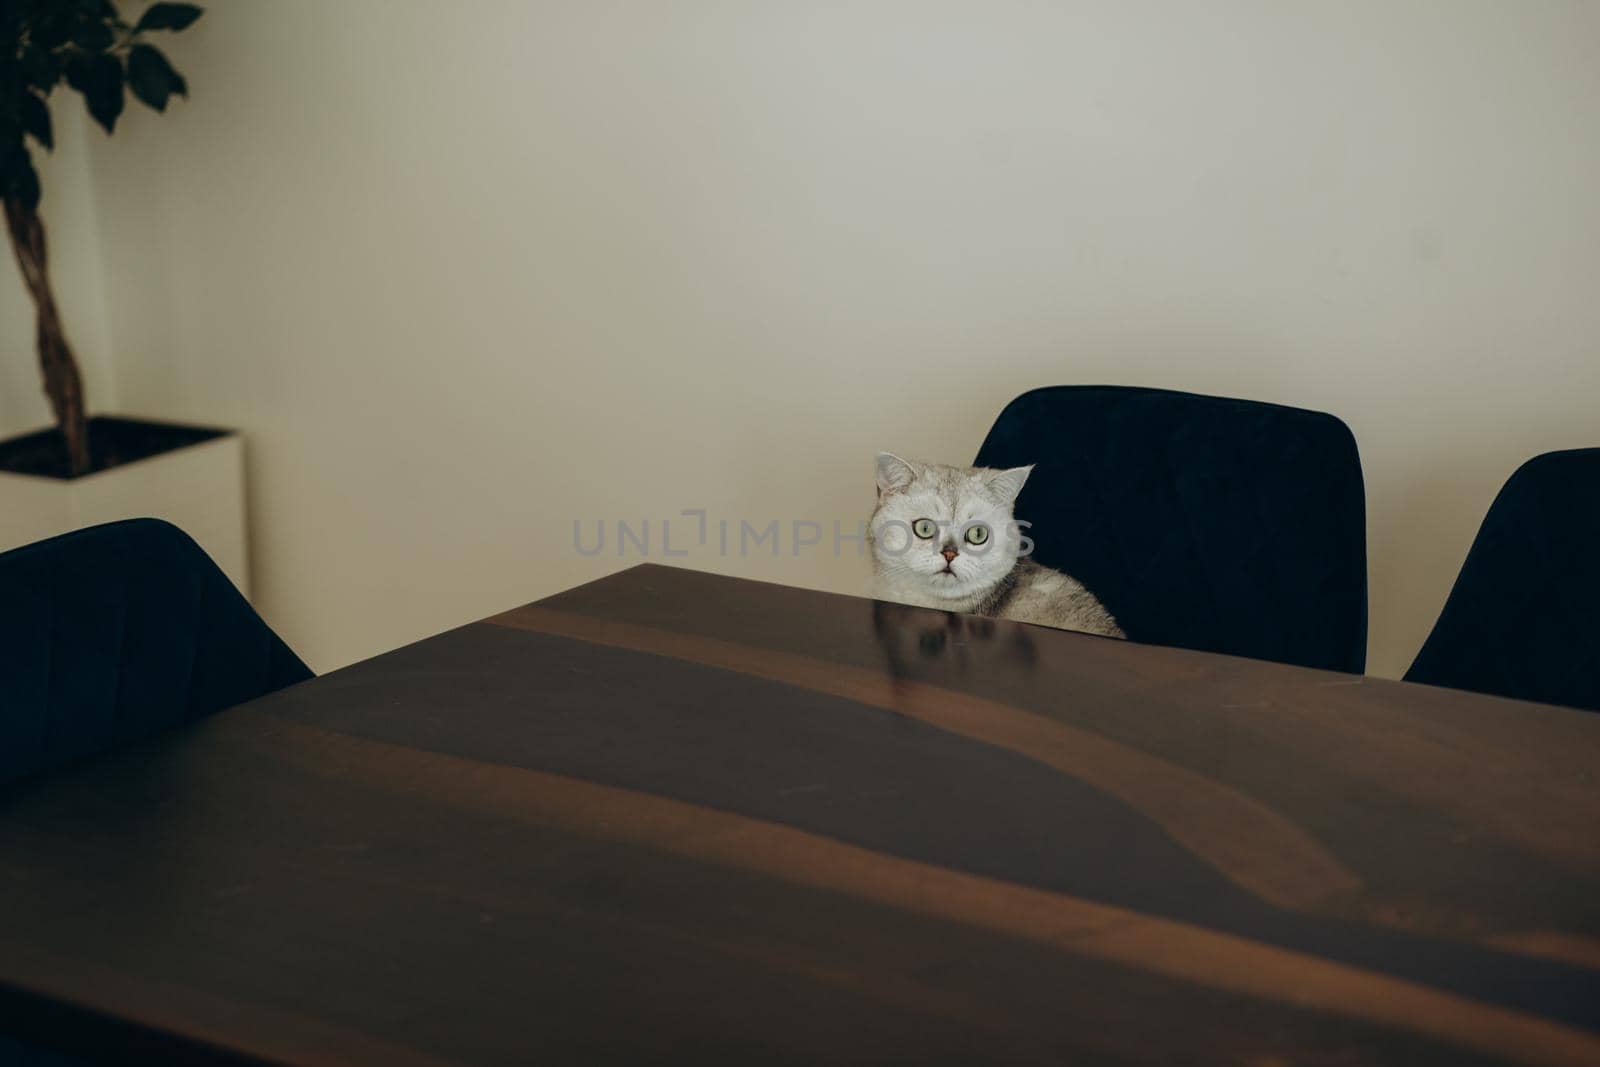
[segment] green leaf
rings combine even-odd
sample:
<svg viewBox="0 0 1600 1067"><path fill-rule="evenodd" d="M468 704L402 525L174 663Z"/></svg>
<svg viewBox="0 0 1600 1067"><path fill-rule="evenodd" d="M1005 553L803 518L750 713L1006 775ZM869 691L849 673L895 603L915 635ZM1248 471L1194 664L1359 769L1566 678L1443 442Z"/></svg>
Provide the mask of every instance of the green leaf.
<svg viewBox="0 0 1600 1067"><path fill-rule="evenodd" d="M111 47L114 41L114 36L111 26L97 16L92 15L78 19L71 35L72 43L87 54L101 52Z"/></svg>
<svg viewBox="0 0 1600 1067"><path fill-rule="evenodd" d="M180 31L186 28L199 18L203 10L194 4L161 2L154 4L144 12L135 27L135 33L150 30L161 30Z"/></svg>
<svg viewBox="0 0 1600 1067"><path fill-rule="evenodd" d="M26 150L15 152L0 152L0 198L19 201L29 210L35 209L39 203L41 192L39 180Z"/></svg>
<svg viewBox="0 0 1600 1067"><path fill-rule="evenodd" d="M82 93L86 93L86 87L89 81L89 62L87 57L77 54L72 54L67 60L64 67L65 78L70 87Z"/></svg>
<svg viewBox="0 0 1600 1067"><path fill-rule="evenodd" d="M139 44L130 49L127 62L128 83L135 96L148 106L157 111L164 111L170 94L186 95L186 84L160 51L149 45Z"/></svg>
<svg viewBox="0 0 1600 1067"><path fill-rule="evenodd" d="M47 9L36 14L28 28L29 39L35 46L51 52L68 42L73 27L69 19L60 12Z"/></svg>
<svg viewBox="0 0 1600 1067"><path fill-rule="evenodd" d="M53 149L53 132L50 114L44 100L30 92L24 92L20 98L20 114L24 130L46 149Z"/></svg>
<svg viewBox="0 0 1600 1067"><path fill-rule="evenodd" d="M112 132L124 106L123 78L124 74L120 60L114 54L104 53L84 60L69 61L68 74L69 84L83 95L90 114L108 133Z"/></svg>
<svg viewBox="0 0 1600 1067"><path fill-rule="evenodd" d="M9 188L10 177L25 162L30 158L19 129L13 126L0 126L0 191Z"/></svg>
<svg viewBox="0 0 1600 1067"><path fill-rule="evenodd" d="M61 57L37 46L22 50L17 61L18 69L25 83L30 87L48 92L61 77L62 65Z"/></svg>

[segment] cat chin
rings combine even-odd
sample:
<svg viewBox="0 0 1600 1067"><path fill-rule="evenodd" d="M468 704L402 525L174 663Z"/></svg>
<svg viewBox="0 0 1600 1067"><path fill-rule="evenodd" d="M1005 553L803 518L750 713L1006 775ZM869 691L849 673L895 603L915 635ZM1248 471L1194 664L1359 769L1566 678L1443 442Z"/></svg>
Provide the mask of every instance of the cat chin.
<svg viewBox="0 0 1600 1067"><path fill-rule="evenodd" d="M929 590L926 595L929 600L940 604L949 606L951 610L963 610L962 606L977 600L980 596L976 591L943 589L945 590Z"/></svg>
<svg viewBox="0 0 1600 1067"><path fill-rule="evenodd" d="M935 599L954 602L969 601L982 596L992 587L993 582L985 582L966 577L940 577L940 572L929 576L920 584L927 595Z"/></svg>

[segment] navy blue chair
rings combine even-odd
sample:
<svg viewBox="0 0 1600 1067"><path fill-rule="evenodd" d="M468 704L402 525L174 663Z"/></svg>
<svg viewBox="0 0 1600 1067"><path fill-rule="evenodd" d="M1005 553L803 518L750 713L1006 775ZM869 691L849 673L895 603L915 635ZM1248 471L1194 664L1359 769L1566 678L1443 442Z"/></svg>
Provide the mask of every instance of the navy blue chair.
<svg viewBox="0 0 1600 1067"><path fill-rule="evenodd" d="M0 1032L0 1063L12 1067L88 1067L106 1061L86 1059L74 1054L43 1046L36 1045Z"/></svg>
<svg viewBox="0 0 1600 1067"><path fill-rule="evenodd" d="M1600 711L1600 447L1545 453L1526 462L1506 482L1490 507L1437 622L1404 678L1409 681Z"/></svg>
<svg viewBox="0 0 1600 1067"><path fill-rule="evenodd" d="M0 554L0 785L174 727L312 676L305 664L271 631L208 556L182 530L159 520L137 519L89 528Z"/></svg>
<svg viewBox="0 0 1600 1067"><path fill-rule="evenodd" d="M1132 640L1357 673L1364 670L1367 620L1364 489L1356 441L1344 423L1332 415L1278 405L1152 389L1104 386L1057 386L1027 392L1006 405L979 450L977 465L1001 468L1037 464L1017 503L1017 518L1031 522L1035 560L1078 577L1106 604Z"/></svg>

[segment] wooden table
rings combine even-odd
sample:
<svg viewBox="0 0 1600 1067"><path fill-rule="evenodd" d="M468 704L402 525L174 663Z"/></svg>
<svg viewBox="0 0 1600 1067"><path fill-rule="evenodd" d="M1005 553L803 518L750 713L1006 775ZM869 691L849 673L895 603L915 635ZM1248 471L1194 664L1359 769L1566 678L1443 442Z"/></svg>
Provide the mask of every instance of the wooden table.
<svg viewBox="0 0 1600 1067"><path fill-rule="evenodd" d="M646 565L305 683L134 748L0 794L0 1028L64 1047L210 1062L373 1063L873 1063L1600 1064L1600 715L956 616Z"/></svg>

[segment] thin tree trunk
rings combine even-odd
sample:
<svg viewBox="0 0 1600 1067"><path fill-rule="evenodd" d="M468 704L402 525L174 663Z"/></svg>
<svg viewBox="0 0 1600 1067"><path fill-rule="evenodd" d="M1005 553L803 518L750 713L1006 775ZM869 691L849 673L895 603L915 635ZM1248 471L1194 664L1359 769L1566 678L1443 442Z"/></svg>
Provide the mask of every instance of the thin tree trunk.
<svg viewBox="0 0 1600 1067"><path fill-rule="evenodd" d="M87 473L90 467L90 454L83 387L75 358L67 343L48 278L44 227L36 209L15 198L6 197L4 205L9 235L23 278L37 308L37 342L44 387L66 446L71 473L75 476Z"/></svg>

